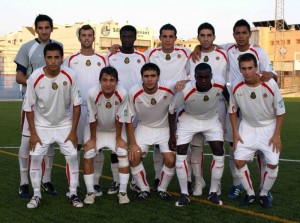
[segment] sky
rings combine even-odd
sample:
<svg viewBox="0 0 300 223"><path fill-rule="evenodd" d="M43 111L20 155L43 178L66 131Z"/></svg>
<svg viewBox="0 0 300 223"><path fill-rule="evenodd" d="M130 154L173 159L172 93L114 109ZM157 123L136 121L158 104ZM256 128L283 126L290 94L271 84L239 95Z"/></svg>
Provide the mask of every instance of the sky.
<svg viewBox="0 0 300 223"><path fill-rule="evenodd" d="M22 26L32 26L35 18L38 14L47 14L52 18L55 24L74 24L75 22L98 23L110 20L113 20L122 26L128 23L137 27L146 27L153 28L156 34L156 39L159 35L159 30L161 26L167 23L173 24L177 29L177 37L181 39L189 39L197 36L197 29L200 24L204 22L209 22L215 27L216 33L216 43L233 42L232 33L232 28L235 22L240 19L245 19L253 26L252 22L258 21L275 20L275 4L276 0L193 0L89 0L63 0L59 1L41 0L0 0L0 36L21 30ZM300 24L300 19L299 11L300 5L300 0L284 0L284 18L288 24Z"/></svg>

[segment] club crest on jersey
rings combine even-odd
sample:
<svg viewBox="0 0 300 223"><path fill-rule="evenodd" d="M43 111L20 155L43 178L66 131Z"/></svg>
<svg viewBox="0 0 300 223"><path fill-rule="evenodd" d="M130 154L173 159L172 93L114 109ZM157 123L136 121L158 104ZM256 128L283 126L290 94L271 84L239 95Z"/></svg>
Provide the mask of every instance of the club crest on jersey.
<svg viewBox="0 0 300 223"><path fill-rule="evenodd" d="M267 93L264 93L263 96L265 99L267 97Z"/></svg>
<svg viewBox="0 0 300 223"><path fill-rule="evenodd" d="M164 96L163 99L166 100L167 98L167 96Z"/></svg>
<svg viewBox="0 0 300 223"><path fill-rule="evenodd" d="M86 61L86 66L91 66L91 61L89 60Z"/></svg>
<svg viewBox="0 0 300 223"><path fill-rule="evenodd" d="M56 82L53 82L52 84L52 88L53 90L57 90L58 86Z"/></svg>
<svg viewBox="0 0 300 223"><path fill-rule="evenodd" d="M208 62L209 60L208 56L205 56L203 60L204 62Z"/></svg>
<svg viewBox="0 0 300 223"><path fill-rule="evenodd" d="M251 100L252 99L255 99L256 97L255 91L254 93L253 91L250 95Z"/></svg>
<svg viewBox="0 0 300 223"><path fill-rule="evenodd" d="M63 86L67 86L67 81L64 81L63 84Z"/></svg>
<svg viewBox="0 0 300 223"><path fill-rule="evenodd" d="M101 66L101 63L99 62L96 63L98 64L96 65Z"/></svg>
<svg viewBox="0 0 300 223"><path fill-rule="evenodd" d="M170 54L166 54L165 58L168 62L171 58Z"/></svg>
<svg viewBox="0 0 300 223"><path fill-rule="evenodd" d="M155 99L156 98L152 98L150 102L153 106L154 105L157 103Z"/></svg>
<svg viewBox="0 0 300 223"><path fill-rule="evenodd" d="M220 93L217 93L216 95L217 97L220 96Z"/></svg>
<svg viewBox="0 0 300 223"><path fill-rule="evenodd" d="M209 101L209 99L208 95L205 95L203 99L203 101Z"/></svg>
<svg viewBox="0 0 300 223"><path fill-rule="evenodd" d="M115 101L115 105L118 105L120 103L117 101Z"/></svg>
<svg viewBox="0 0 300 223"><path fill-rule="evenodd" d="M216 60L220 60L220 57L218 56L217 55Z"/></svg>
<svg viewBox="0 0 300 223"><path fill-rule="evenodd" d="M130 62L129 58L127 56L124 60L125 65L126 64L129 64Z"/></svg>
<svg viewBox="0 0 300 223"><path fill-rule="evenodd" d="M182 57L181 54L178 54L177 57L179 59Z"/></svg>
<svg viewBox="0 0 300 223"><path fill-rule="evenodd" d="M141 63L141 60L139 59L137 59L137 63Z"/></svg>
<svg viewBox="0 0 300 223"><path fill-rule="evenodd" d="M112 106L111 102L109 101L107 102L106 103L106 108L110 109Z"/></svg>

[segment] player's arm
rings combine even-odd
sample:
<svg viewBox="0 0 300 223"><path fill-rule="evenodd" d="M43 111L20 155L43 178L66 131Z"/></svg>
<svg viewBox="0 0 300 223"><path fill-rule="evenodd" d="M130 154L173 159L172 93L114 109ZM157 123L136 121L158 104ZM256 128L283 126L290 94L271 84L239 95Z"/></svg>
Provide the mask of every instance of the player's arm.
<svg viewBox="0 0 300 223"><path fill-rule="evenodd" d="M16 81L18 84L27 85L26 80L27 82L26 71L27 69L23 66L17 63L16 76Z"/></svg>
<svg viewBox="0 0 300 223"><path fill-rule="evenodd" d="M277 83L277 75L270 71L262 71L260 72L261 76L260 81L262 82L266 82L270 80L272 77Z"/></svg>
<svg viewBox="0 0 300 223"><path fill-rule="evenodd" d="M77 134L76 133L81 111L81 106L79 105L75 106L73 106L73 111L72 126L71 130L68 136L65 141L66 143L69 139L70 140L75 148L77 148L78 144Z"/></svg>
<svg viewBox="0 0 300 223"><path fill-rule="evenodd" d="M41 143L39 144L42 145L42 143L36 131L35 125L34 122L34 111L30 111L32 112L26 112L26 115L29 126L30 134L31 134L29 142L30 148L33 152L34 151L37 143Z"/></svg>
<svg viewBox="0 0 300 223"><path fill-rule="evenodd" d="M269 145L273 144L273 152L277 152L276 153L280 152L282 147L281 144L281 140L280 136L282 127L282 125L284 118L284 114L280 115L277 115L276 118L276 125L274 133L269 142Z"/></svg>
<svg viewBox="0 0 300 223"><path fill-rule="evenodd" d="M121 45L117 44L113 44L110 48L110 52L113 54L117 52L119 50L121 50Z"/></svg>
<svg viewBox="0 0 300 223"><path fill-rule="evenodd" d="M134 161L138 159L141 155L141 149L138 145L135 138L134 131L134 124L132 123L126 123L126 130L128 139L130 144L129 157L129 161Z"/></svg>

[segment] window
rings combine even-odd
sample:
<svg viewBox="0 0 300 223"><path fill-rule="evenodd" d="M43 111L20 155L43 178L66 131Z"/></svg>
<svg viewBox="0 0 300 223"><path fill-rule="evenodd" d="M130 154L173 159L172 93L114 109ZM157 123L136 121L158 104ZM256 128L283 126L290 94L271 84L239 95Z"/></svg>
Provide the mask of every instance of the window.
<svg viewBox="0 0 300 223"><path fill-rule="evenodd" d="M300 44L300 39L296 39L296 44Z"/></svg>

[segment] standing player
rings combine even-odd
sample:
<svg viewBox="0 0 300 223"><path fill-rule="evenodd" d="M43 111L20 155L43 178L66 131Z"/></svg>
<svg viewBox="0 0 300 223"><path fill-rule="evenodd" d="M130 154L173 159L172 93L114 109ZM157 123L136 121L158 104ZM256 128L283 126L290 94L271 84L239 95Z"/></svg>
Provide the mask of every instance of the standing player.
<svg viewBox="0 0 300 223"><path fill-rule="evenodd" d="M217 49L213 44L216 37L214 28L211 24L207 23L202 23L198 28L198 39L201 45L201 56L198 61L189 60L188 64L189 66L189 72L191 80L195 80L195 67L200 63L206 63L210 65L212 70L213 77L218 76L222 77L226 82L227 78L227 55L226 51L221 49ZM203 178L203 149L204 141L203 134L196 134L193 138L191 145L191 164L194 176L195 176L195 184L193 190L193 196L202 196L202 189L206 186L205 182ZM218 112L219 118L221 122L223 130L225 129L225 120L226 114L225 101L225 97L221 96L218 107Z"/></svg>
<svg viewBox="0 0 300 223"><path fill-rule="evenodd" d="M155 64L151 63L146 63L141 70L141 74L143 83L134 86L129 93L129 112L132 121L135 115L138 119L138 124L135 130L135 135L134 130L133 123L130 123L127 129L130 142L130 147L129 158L132 174L141 191L135 198L137 200L144 200L150 196L150 189L146 177L146 173L142 161L142 155L148 152L148 150L151 145L158 145L164 157L164 164L160 176L161 181L158 186L158 195L162 200L169 201L173 198L171 196L166 190L175 172L175 155L173 151L169 150L168 142L169 138L168 113L168 108L174 94L175 82L159 81L160 73L159 67Z"/></svg>
<svg viewBox="0 0 300 223"><path fill-rule="evenodd" d="M246 161L251 161L258 149L263 153L267 162L267 166L263 175L262 187L260 193L259 202L263 208L271 208L271 201L268 197L268 193L271 189L278 175L278 168L279 156L281 148L281 141L280 136L285 110L285 106L276 82L272 79L265 82L261 82L261 74L259 72L256 58L253 54L247 53L241 56L239 60L240 70L244 78L244 81L234 83L232 97L231 95L229 110L233 133L233 145L235 161L238 175L247 193L242 205L251 205L256 199L252 183L250 177L250 173ZM241 115L241 122L238 129L238 123L237 110L240 109Z"/></svg>
<svg viewBox="0 0 300 223"><path fill-rule="evenodd" d="M145 53L150 62L156 64L160 69L160 80L174 81L187 80L189 74L187 65L191 52L190 50L184 47L175 46L175 42L177 38L177 30L172 24L166 24L161 27L159 32L160 36L159 36L161 43L161 47L160 47L146 51ZM153 191L157 192L157 188L160 181L160 175L163 164L163 156L160 152L159 148L155 145L153 153L153 157L155 173L155 177ZM191 176L189 173L189 186L191 190ZM189 166L190 168L190 161Z"/></svg>
<svg viewBox="0 0 300 223"><path fill-rule="evenodd" d="M71 55L64 60L64 64L73 70L76 75L78 82L78 86L80 90L82 97L81 114L77 130L78 142L78 161L80 167L80 149L83 144L84 136L84 129L87 122L87 94L88 90L98 85L99 77L100 72L102 68L106 67L108 63L106 57L99 54L94 51L93 45L95 38L94 33L95 35L94 29L89 25L83 25L78 31L78 40L80 41L81 47L80 51ZM94 156L94 187L96 196L101 196L102 192L99 183L100 176L102 172L103 167L104 159L103 151L101 150ZM80 191L80 188L78 184L77 190Z"/></svg>
<svg viewBox="0 0 300 223"><path fill-rule="evenodd" d="M113 52L108 52L108 59L109 65L117 69L119 76L119 84L123 86L128 92L135 85L141 82L141 78L140 71L143 65L147 62L146 58L144 54L135 50L134 47L134 43L136 39L137 33L136 28L130 25L124 25L120 30L121 48L112 53ZM119 177L118 168L118 161L116 153L111 153L112 169L114 181L111 187L108 192L108 194L113 194L118 192L119 188L119 182L118 175ZM131 182L130 186L133 190L137 191L140 189L136 187L135 182Z"/></svg>
<svg viewBox="0 0 300 223"><path fill-rule="evenodd" d="M101 70L99 79L100 85L91 89L88 93L87 98L89 123L91 123L85 127L85 137L84 174L84 178L88 193L87 194L84 201L87 204L93 204L95 199L93 169L93 158L102 148L107 147L114 152L118 156L119 166L119 173L120 185L118 197L120 204L125 204L130 202L127 195L127 186L129 178L129 172L128 151L127 143L123 140L126 139L125 132L121 136L122 128L122 121L126 121L127 109L128 108L127 93L123 86L117 85L118 81L118 73L116 69L112 67L106 67Z"/></svg>
<svg viewBox="0 0 300 223"><path fill-rule="evenodd" d="M41 184L41 165L43 157L46 154L50 144L57 143L60 147L60 151L64 154L68 164L67 169L67 175L69 184L70 196L70 203L75 207L82 207L83 204L76 193L76 189L79 171L76 148L77 142L76 130L80 114L80 106L81 102L80 91L78 90L77 83L71 70L65 67L62 69L61 64L63 61L63 49L58 43L48 43L44 49L44 58L47 65L38 69L32 74L28 80L28 86L25 97L23 107L27 117L31 135L29 140L31 151L30 153L31 157L30 176L34 192L34 194L31 200L27 205L27 208L36 208L42 204L40 188ZM73 116L70 110L71 104L73 107Z"/></svg>
<svg viewBox="0 0 300 223"><path fill-rule="evenodd" d="M16 82L22 85L22 97L25 94L27 85L26 81L30 76L36 69L45 65L43 53L46 44L56 41L50 39L51 34L53 30L53 21L49 16L40 14L36 17L35 22L35 31L39 37L26 43L21 47L16 56L14 60L17 66ZM21 180L20 185L19 196L26 198L31 197L29 190L28 172L29 160L29 150L30 152L29 143L30 133L28 123L24 111L22 111L22 136L21 143L18 156L19 157L20 175ZM51 145L47 153L44 158L43 165L43 169L42 188L51 195L56 195L57 193L54 186L51 182L51 172L53 163L54 155L54 147Z"/></svg>
<svg viewBox="0 0 300 223"><path fill-rule="evenodd" d="M213 156L213 160L211 166L211 182L208 200L217 205L222 205L222 202L219 198L217 193L223 172L224 168L223 130L217 114L217 109L219 102L219 98L224 90L225 82L220 76L214 76L213 80L211 66L205 63L199 63L195 69L195 81L190 81L186 86L182 92L178 92L173 99L169 109L170 140L169 143L171 148L177 150L176 159L176 171L181 190L181 195L175 205L178 206L184 206L190 202L189 194L187 184L188 171L187 166L187 152L189 144L195 134L202 133L212 148ZM183 104L185 105L184 112L178 117L177 132L175 127L176 119L176 110Z"/></svg>

